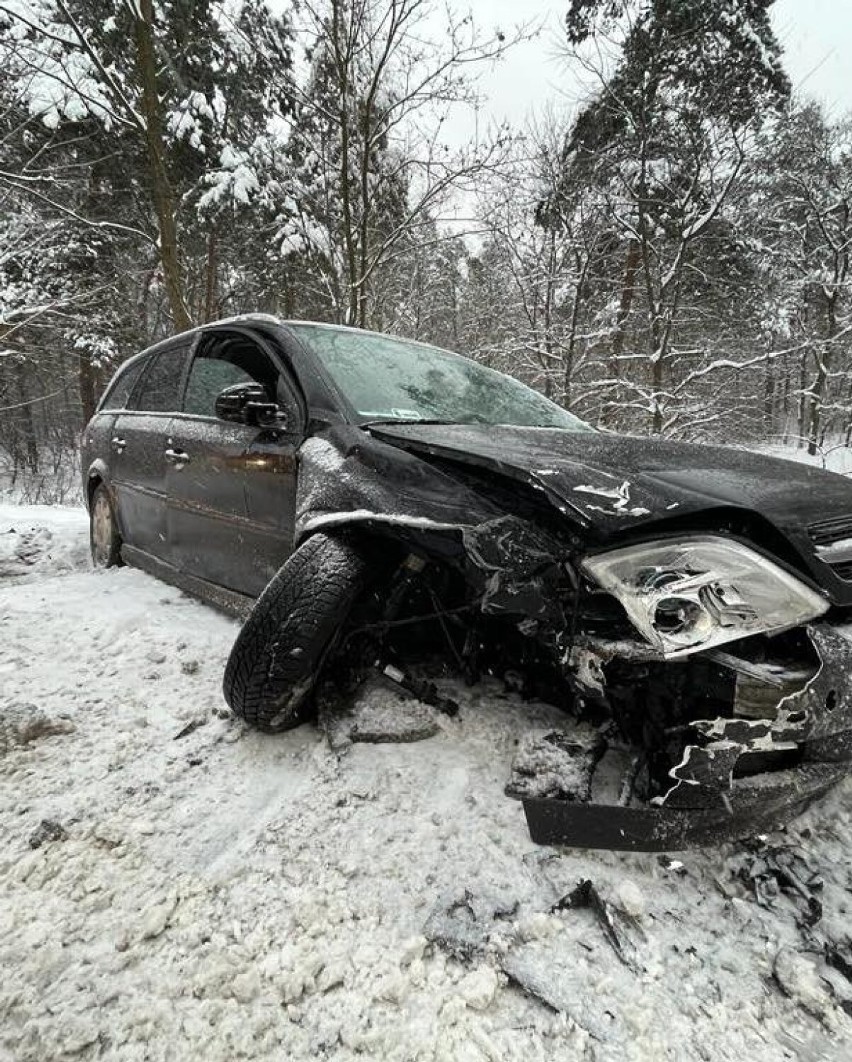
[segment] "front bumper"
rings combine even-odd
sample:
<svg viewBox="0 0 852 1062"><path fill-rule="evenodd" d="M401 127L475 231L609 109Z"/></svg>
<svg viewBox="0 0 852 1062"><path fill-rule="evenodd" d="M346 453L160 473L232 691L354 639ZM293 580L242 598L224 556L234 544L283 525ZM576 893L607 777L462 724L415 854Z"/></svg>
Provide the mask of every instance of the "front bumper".
<svg viewBox="0 0 852 1062"><path fill-rule="evenodd" d="M531 795L522 800L532 840L538 843L622 850L674 850L717 843L776 828L803 810L849 772L852 761L852 642L834 626L822 622L805 628L820 662L816 671L799 692L782 697L772 718L756 719L735 716L693 721L696 743L685 746L683 760L668 773L673 784L665 795L641 806L596 803L587 798L593 787L586 785L582 794L566 794L559 798ZM761 764L784 763L784 768L759 770Z"/></svg>

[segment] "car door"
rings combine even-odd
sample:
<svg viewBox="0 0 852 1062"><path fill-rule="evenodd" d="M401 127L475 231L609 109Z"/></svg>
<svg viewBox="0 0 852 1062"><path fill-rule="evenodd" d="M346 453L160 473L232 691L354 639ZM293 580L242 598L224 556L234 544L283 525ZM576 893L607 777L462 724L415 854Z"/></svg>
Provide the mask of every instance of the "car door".
<svg viewBox="0 0 852 1062"><path fill-rule="evenodd" d="M293 549L296 483L296 453L302 437L303 407L294 383L283 371L270 351L250 334L237 330L218 331L205 335L194 354L187 379L182 411L172 419L169 433L166 477L168 535L174 564L184 572L230 590L257 596ZM217 395L229 385L252 382L261 384L283 412L279 423L272 427L229 422L216 417L215 406Z"/></svg>
<svg viewBox="0 0 852 1062"><path fill-rule="evenodd" d="M166 482L166 448L171 417L180 409L182 384L191 347L191 338L186 336L153 352L134 387L126 408L117 414L110 439L112 480L117 500L119 523L126 548L141 551L160 560L169 561L165 494Z"/></svg>

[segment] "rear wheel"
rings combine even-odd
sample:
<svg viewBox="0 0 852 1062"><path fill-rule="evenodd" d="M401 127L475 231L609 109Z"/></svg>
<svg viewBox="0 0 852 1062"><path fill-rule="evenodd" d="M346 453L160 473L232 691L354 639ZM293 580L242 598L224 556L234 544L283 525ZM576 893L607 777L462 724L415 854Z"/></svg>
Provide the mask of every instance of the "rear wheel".
<svg viewBox="0 0 852 1062"><path fill-rule="evenodd" d="M121 539L107 487L100 483L96 488L90 504L90 544L93 563L96 568L108 568L121 565Z"/></svg>
<svg viewBox="0 0 852 1062"><path fill-rule="evenodd" d="M224 696L234 714L265 730L287 730L305 719L305 710L323 662L366 583L367 563L357 547L341 538L315 534L294 552L267 586L238 635L227 663L223 683Z"/></svg>

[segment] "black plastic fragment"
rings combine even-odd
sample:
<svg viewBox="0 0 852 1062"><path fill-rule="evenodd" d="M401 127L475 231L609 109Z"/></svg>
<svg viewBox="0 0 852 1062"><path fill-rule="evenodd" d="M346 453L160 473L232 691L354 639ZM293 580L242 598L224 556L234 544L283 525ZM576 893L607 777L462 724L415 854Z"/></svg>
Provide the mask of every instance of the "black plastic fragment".
<svg viewBox="0 0 852 1062"><path fill-rule="evenodd" d="M758 842L752 849L746 861L738 869L737 876L750 890L758 904L770 908L780 893L787 894L800 908L799 925L804 928L811 928L822 919L823 908L820 896L824 884L818 873L801 852L788 845L775 845Z"/></svg>
<svg viewBox="0 0 852 1062"><path fill-rule="evenodd" d="M572 891L552 906L552 911L587 908L593 912L601 926L608 941L620 960L634 972L638 972L639 967L632 943L628 939L626 929L627 916L617 910L603 898L591 879L582 879Z"/></svg>
<svg viewBox="0 0 852 1062"><path fill-rule="evenodd" d="M411 693L415 698L432 707L449 717L456 717L459 712L459 706L456 701L441 694L435 684L426 680L419 680L406 675L397 683L404 689Z"/></svg>

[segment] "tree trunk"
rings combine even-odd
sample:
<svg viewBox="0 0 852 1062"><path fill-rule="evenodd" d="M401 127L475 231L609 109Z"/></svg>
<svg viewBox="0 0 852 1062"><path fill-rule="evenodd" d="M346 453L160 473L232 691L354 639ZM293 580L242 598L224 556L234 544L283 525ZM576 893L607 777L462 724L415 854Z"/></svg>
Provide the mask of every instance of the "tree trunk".
<svg viewBox="0 0 852 1062"><path fill-rule="evenodd" d="M799 384L800 396L799 400L798 425L798 433L800 440L806 437L808 428L807 421L807 413L808 407L806 394L807 386L807 363L808 353L805 349L802 353L800 364Z"/></svg>
<svg viewBox="0 0 852 1062"><path fill-rule="evenodd" d="M828 375L830 369L832 353L831 343L837 330L836 317L836 295L832 295L828 300L827 309L827 341L821 356L817 357L817 372L809 402L808 445L808 455L815 455L817 448L820 434L823 402Z"/></svg>
<svg viewBox="0 0 852 1062"><path fill-rule="evenodd" d="M82 411L83 425L87 424L94 414L97 403L97 382L90 356L86 351L80 351L78 358L78 376L79 394Z"/></svg>
<svg viewBox="0 0 852 1062"><path fill-rule="evenodd" d="M216 299L218 258L217 254L218 248L215 228L211 228L208 234L205 273L205 286L203 316L203 321L208 322L216 318Z"/></svg>
<svg viewBox="0 0 852 1062"><path fill-rule="evenodd" d="M20 433L23 445L22 449L25 453L26 464L32 474L39 471L39 450L33 413L32 400L29 399L24 362L15 358L14 363L16 381L19 398L19 405L16 411L21 428Z"/></svg>
<svg viewBox="0 0 852 1062"><path fill-rule="evenodd" d="M142 91L141 105L145 123L145 144L151 191L159 236L159 253L165 287L175 328L180 331L190 328L192 324L185 300L176 226L176 203L166 168L162 115L157 82L157 67L154 49L154 17L152 0L139 0L138 15L134 21L136 71Z"/></svg>
<svg viewBox="0 0 852 1062"><path fill-rule="evenodd" d="M343 240L346 258L347 282L347 325L357 325L359 317L359 301L355 222L353 217L350 154L352 149L351 144L350 66L351 58L348 40L344 44L345 24L341 18L341 9L345 6L342 0L332 0L332 43L339 98L338 117L340 128L339 192L343 226Z"/></svg>
<svg viewBox="0 0 852 1062"><path fill-rule="evenodd" d="M625 325L631 310L635 292L636 274L641 261L640 246L637 240L631 238L628 243L626 259L618 310L616 320L616 327L612 337L610 358L612 375L616 378L619 374L618 360L623 349L626 332Z"/></svg>

